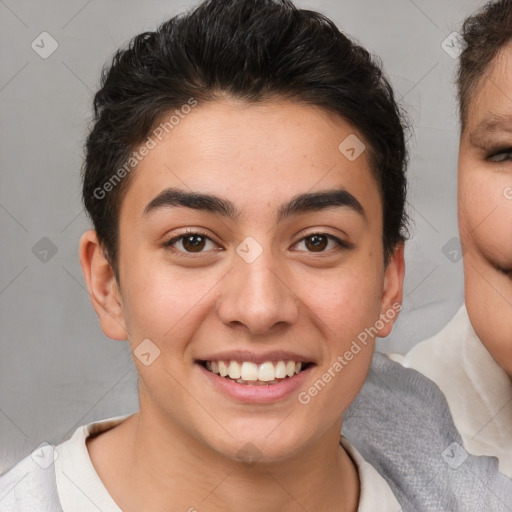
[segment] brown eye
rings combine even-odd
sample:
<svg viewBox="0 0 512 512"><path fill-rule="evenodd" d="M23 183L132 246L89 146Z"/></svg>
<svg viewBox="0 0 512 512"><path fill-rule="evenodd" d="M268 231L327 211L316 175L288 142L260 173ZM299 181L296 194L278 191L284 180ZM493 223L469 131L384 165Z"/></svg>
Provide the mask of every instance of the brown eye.
<svg viewBox="0 0 512 512"><path fill-rule="evenodd" d="M327 236L323 235L318 235L316 234L305 238L305 244L308 250L315 252L321 252L326 248L328 244L328 240Z"/></svg>
<svg viewBox="0 0 512 512"><path fill-rule="evenodd" d="M320 253L331 253L331 251L340 251L352 249L355 247L352 243L340 239L332 235L325 233L313 233L303 238L295 244L295 248L301 251Z"/></svg>
<svg viewBox="0 0 512 512"><path fill-rule="evenodd" d="M206 243L206 238L200 235L190 235L182 239L182 244L185 250L189 252L200 252L204 247Z"/></svg>
<svg viewBox="0 0 512 512"><path fill-rule="evenodd" d="M204 253L216 248L216 245L211 238L199 232L191 232L185 234L179 235L166 242L164 245L174 251L180 253Z"/></svg>

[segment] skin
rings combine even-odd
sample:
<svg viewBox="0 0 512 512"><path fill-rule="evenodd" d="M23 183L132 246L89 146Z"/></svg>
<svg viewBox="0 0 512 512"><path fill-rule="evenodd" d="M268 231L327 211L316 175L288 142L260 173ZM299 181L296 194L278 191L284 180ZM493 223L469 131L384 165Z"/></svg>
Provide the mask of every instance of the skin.
<svg viewBox="0 0 512 512"><path fill-rule="evenodd" d="M162 351L149 367L134 358L139 375L140 412L88 442L91 460L114 500L126 511L151 510L250 511L357 510L359 483L356 467L339 442L343 413L363 385L371 361L374 339L307 405L299 404L297 393L271 404L245 404L221 393L205 379L195 361L207 352L245 348L259 353L273 349L292 350L316 362L300 391L307 389L347 350L355 338L401 300L404 273L403 246L399 245L384 266L382 238L382 200L365 152L352 163L337 149L341 141L357 131L341 118L312 107L283 102L254 105L226 99L196 107L139 165L120 209L119 284L103 255L93 230L84 234L80 243L80 258L91 299L105 335L116 340L128 339L132 350L148 337ZM241 214L235 219L179 206L161 208L144 217L144 209L153 198L169 187L217 195L232 201ZM342 188L351 193L364 208L364 216L347 206L305 212L276 223L278 208L298 194ZM176 243L173 251L163 243L187 229L199 228L214 241L204 246L204 252L187 257L183 243ZM320 254L303 237L319 231L353 244L349 250L330 242ZM236 253L236 247L249 235L260 243L263 253L249 264ZM250 465L240 461L239 451L250 442L258 452L258 462ZM388 336L392 320L379 331L379 336Z"/></svg>
<svg viewBox="0 0 512 512"><path fill-rule="evenodd" d="M482 342L500 366L512 377L512 155L512 46L508 45L496 58L487 71L488 76L482 79L470 101L467 124L461 136L459 159L458 188L459 222L461 241L464 248L465 300L471 323Z"/></svg>

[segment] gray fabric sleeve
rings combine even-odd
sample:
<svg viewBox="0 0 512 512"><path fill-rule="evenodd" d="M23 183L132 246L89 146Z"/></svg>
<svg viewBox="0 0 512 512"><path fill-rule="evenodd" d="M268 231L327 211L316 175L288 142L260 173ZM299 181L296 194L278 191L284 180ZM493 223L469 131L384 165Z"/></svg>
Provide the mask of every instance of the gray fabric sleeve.
<svg viewBox="0 0 512 512"><path fill-rule="evenodd" d="M450 411L444 395L434 383L416 371L402 367L382 354L376 352L366 382L361 391L345 414L343 426L343 433L362 455L386 479L405 512L427 511L480 512L512 512L512 480L498 472L497 458L474 456L465 451L460 434L454 425Z"/></svg>

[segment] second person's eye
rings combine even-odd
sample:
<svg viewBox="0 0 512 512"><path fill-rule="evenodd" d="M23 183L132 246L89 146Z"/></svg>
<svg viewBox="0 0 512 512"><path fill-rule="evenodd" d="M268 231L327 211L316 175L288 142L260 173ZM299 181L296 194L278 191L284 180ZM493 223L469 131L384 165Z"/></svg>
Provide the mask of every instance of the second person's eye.
<svg viewBox="0 0 512 512"><path fill-rule="evenodd" d="M501 150L497 152L494 152L490 157L489 155L489 160L493 162L497 162L512 161L512 148L506 148L508 149Z"/></svg>

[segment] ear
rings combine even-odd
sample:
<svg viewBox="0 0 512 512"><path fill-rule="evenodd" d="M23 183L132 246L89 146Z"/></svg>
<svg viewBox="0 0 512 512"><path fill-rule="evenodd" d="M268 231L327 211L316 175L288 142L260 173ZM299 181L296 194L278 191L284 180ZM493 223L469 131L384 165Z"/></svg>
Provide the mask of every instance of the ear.
<svg viewBox="0 0 512 512"><path fill-rule="evenodd" d="M381 302L380 322L383 326L378 333L378 337L385 337L390 334L394 323L402 307L404 278L405 272L404 247L404 243L399 243L390 257L385 271L383 291Z"/></svg>
<svg viewBox="0 0 512 512"><path fill-rule="evenodd" d="M82 269L92 304L98 316L102 330L107 337L117 340L124 340L128 339L125 323L121 295L113 270L103 253L102 248L99 244L95 230L89 230L81 236L79 247L79 252Z"/></svg>

